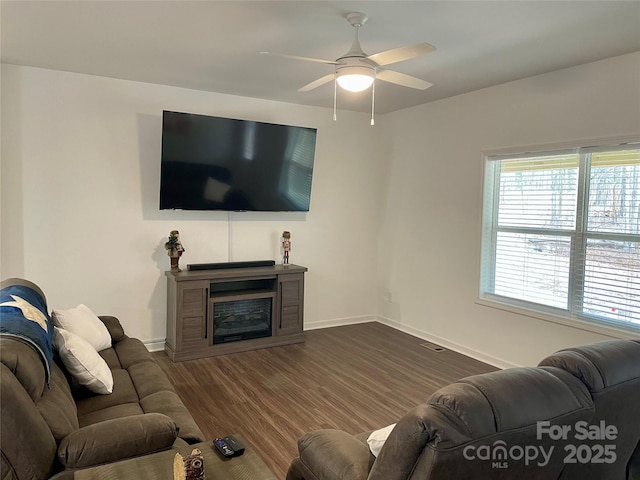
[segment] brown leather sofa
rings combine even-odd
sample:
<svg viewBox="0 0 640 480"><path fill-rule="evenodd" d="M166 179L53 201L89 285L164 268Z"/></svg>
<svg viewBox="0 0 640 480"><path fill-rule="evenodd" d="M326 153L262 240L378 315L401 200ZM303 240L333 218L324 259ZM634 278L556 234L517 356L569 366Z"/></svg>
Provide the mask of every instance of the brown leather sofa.
<svg viewBox="0 0 640 480"><path fill-rule="evenodd" d="M377 457L373 456L367 443L370 432L353 435L337 430L323 430L307 433L298 442L299 455L290 465L286 480L448 480L452 479L577 480L640 480L640 344L630 340L617 340L557 353L542 361L540 366L532 368L514 368L466 378L440 389L430 399L401 418L391 432ZM585 430L601 427L614 426L619 431L615 440L604 439L587 442L579 439ZM591 460L601 454L602 462Z"/></svg>
<svg viewBox="0 0 640 480"><path fill-rule="evenodd" d="M36 350L22 339L0 336L0 391L1 413L0 436L1 457L0 462L0 479L7 480L71 479L75 470L204 441L203 435L166 376L140 340L126 336L117 318L104 316L100 318L106 326L112 338L112 347L99 352L110 368L114 379L113 393L106 395L93 394L70 377L61 361L55 356L48 385L42 360Z"/></svg>

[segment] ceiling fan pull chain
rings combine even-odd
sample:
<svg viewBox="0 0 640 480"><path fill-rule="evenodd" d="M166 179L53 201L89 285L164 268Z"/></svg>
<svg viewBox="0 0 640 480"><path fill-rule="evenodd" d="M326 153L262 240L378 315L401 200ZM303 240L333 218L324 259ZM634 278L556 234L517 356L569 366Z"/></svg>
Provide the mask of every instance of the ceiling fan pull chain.
<svg viewBox="0 0 640 480"><path fill-rule="evenodd" d="M333 120L336 121L337 119L337 80L338 79L334 78L334 93L333 112Z"/></svg>
<svg viewBox="0 0 640 480"><path fill-rule="evenodd" d="M372 126L375 125L374 117L375 99L375 83L376 85L375 78L374 79L372 86L372 104L371 117L371 121L370 123Z"/></svg>

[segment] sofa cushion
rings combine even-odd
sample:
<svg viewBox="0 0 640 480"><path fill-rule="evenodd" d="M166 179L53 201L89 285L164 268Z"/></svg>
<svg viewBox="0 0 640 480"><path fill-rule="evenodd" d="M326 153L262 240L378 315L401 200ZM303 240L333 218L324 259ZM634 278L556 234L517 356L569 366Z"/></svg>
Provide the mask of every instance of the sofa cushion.
<svg viewBox="0 0 640 480"><path fill-rule="evenodd" d="M79 336L70 331L55 327L54 338L54 345L58 352L67 370L80 384L85 386L93 392L101 394L110 394L113 390L113 379L111 371L105 361L97 352L92 345Z"/></svg>
<svg viewBox="0 0 640 480"><path fill-rule="evenodd" d="M56 309L52 310L52 320L56 326L73 333L82 338L91 345L98 351L111 347L112 343L111 336L104 323L83 303L74 308L64 310Z"/></svg>
<svg viewBox="0 0 640 480"><path fill-rule="evenodd" d="M114 383L113 392L109 395L96 395L89 392L85 395L80 397L76 394L76 402L79 417L84 417L88 414L103 410L119 405L131 403L139 403L139 399L136 388L132 382L129 374L126 370L120 369L111 370Z"/></svg>
<svg viewBox="0 0 640 480"><path fill-rule="evenodd" d="M73 431L79 428L76 405L70 391L64 374L60 368L54 363L52 371L52 376L49 388L46 389L41 398L36 401L36 405L38 410L48 425L57 443L58 442Z"/></svg>
<svg viewBox="0 0 640 480"><path fill-rule="evenodd" d="M480 392L491 410L491 425L485 430L479 430L473 434L487 434L524 427L535 423L540 419L546 419L565 414L581 408L593 409L591 400L581 384L576 383L562 372L549 371L539 368L516 368L465 378L456 383L460 385L467 385ZM430 404L442 404L455 411L461 418L466 420L467 426L476 425L469 419L475 413L475 409L463 404L458 399L450 399L443 392L434 394L429 401ZM530 407L524 409L524 404ZM564 378L557 378L560 374Z"/></svg>
<svg viewBox="0 0 640 480"><path fill-rule="evenodd" d="M0 337L0 360L15 376L34 402L41 397L44 391L46 383L46 372L39 355L31 345L18 338Z"/></svg>
<svg viewBox="0 0 640 480"><path fill-rule="evenodd" d="M108 396L76 395L79 421L81 427L109 419L145 413L161 413L170 417L178 424L180 437L189 443L196 443L204 440L203 435L167 377L140 340L125 336L121 341L114 343L112 348L101 351L100 354L110 367L114 378L114 392Z"/></svg>
<svg viewBox="0 0 640 480"><path fill-rule="evenodd" d="M126 336L123 328L118 318L111 316L99 316L98 318L101 320L107 329L110 335L112 340L112 344L122 341Z"/></svg>
<svg viewBox="0 0 640 480"><path fill-rule="evenodd" d="M138 402L120 404L99 410L87 413L78 417L80 428L107 420L138 415L145 413Z"/></svg>
<svg viewBox="0 0 640 480"><path fill-rule="evenodd" d="M129 367L128 371L139 398L142 399L157 392L164 391L175 392L174 388L161 368L155 361L151 360L145 362L137 363Z"/></svg>
<svg viewBox="0 0 640 480"><path fill-rule="evenodd" d="M2 472L13 472L14 476L8 478L31 479L40 480L49 478L52 468L52 459L55 458L56 442L49 427L38 410L36 409L30 396L18 380L4 364L0 363L0 397L2 401L2 407L0 411L0 419L2 439L0 443L2 463ZM41 361L36 356L36 363L43 369Z"/></svg>
<svg viewBox="0 0 640 480"><path fill-rule="evenodd" d="M147 414L109 420L84 427L74 432L63 439L58 448L58 457L62 465L69 469L82 468L163 450L172 446L177 436L177 429L175 423L168 417L158 414Z"/></svg>
<svg viewBox="0 0 640 480"><path fill-rule="evenodd" d="M108 366L111 370L118 369L122 369L123 367L114 348L109 348L98 352L100 356L104 359Z"/></svg>
<svg viewBox="0 0 640 480"><path fill-rule="evenodd" d="M179 436L190 444L204 441L202 433L177 393L169 391L159 391L140 400L140 405L146 413L155 412L165 414L174 420L179 428Z"/></svg>
<svg viewBox="0 0 640 480"><path fill-rule="evenodd" d="M583 381L591 393L598 393L610 387L640 378L640 343L630 340L609 340L585 346L564 349L542 360L539 365L555 366L567 371Z"/></svg>
<svg viewBox="0 0 640 480"><path fill-rule="evenodd" d="M119 342L114 344L113 349L116 356L120 368L127 369L132 365L143 362L147 362L152 358L149 352L142 342L139 339L127 337ZM112 352L106 353L105 351L105 356L112 356Z"/></svg>
<svg viewBox="0 0 640 480"><path fill-rule="evenodd" d="M635 470L634 463L639 461L640 457L634 458L636 446L640 444L640 424L637 420L640 416L640 344L630 340L610 340L585 346L570 348L558 352L542 360L539 365L549 365L559 368L583 382L591 393L595 407L595 414L591 421L591 425L600 425L602 421L608 427L615 427L617 431L616 439L607 440L607 444L615 447L616 461L610 464L604 463L579 463L567 465L564 478L579 478L583 480L594 480L602 478L625 478L627 468L631 471ZM595 449L603 442L598 440L584 440L584 444Z"/></svg>
<svg viewBox="0 0 640 480"><path fill-rule="evenodd" d="M372 461L372 456L367 445L352 435L339 430L326 429L311 432L304 435L298 441L299 458L304 467L315 474L317 478L324 480L367 480Z"/></svg>

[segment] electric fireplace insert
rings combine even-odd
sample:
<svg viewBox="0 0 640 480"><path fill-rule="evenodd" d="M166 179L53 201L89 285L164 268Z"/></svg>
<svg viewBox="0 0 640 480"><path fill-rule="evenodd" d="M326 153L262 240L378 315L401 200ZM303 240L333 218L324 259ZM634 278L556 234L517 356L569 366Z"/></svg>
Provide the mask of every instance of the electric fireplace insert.
<svg viewBox="0 0 640 480"><path fill-rule="evenodd" d="M272 297L219 302L215 302L213 306L213 343L217 344L235 341L272 336Z"/></svg>

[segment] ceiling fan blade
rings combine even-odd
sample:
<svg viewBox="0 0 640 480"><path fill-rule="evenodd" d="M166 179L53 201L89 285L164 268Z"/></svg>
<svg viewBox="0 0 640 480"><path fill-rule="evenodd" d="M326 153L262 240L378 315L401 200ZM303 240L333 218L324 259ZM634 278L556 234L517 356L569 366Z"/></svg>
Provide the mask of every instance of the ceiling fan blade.
<svg viewBox="0 0 640 480"><path fill-rule="evenodd" d="M388 70L381 70L376 72L376 79L382 80L388 82L411 88L423 90L432 86L432 84L421 79L411 76L394 71Z"/></svg>
<svg viewBox="0 0 640 480"><path fill-rule="evenodd" d="M379 66L384 66L406 60L429 53L437 49L428 43L424 42L418 44L401 47L377 53L377 54L370 55L366 58L373 61Z"/></svg>
<svg viewBox="0 0 640 480"><path fill-rule="evenodd" d="M306 92L314 89L324 84L334 80L335 76L335 72L324 76L298 89L299 92Z"/></svg>
<svg viewBox="0 0 640 480"><path fill-rule="evenodd" d="M326 64L337 65L339 62L328 60L318 59L314 58L298 56L285 54L275 53L263 51L261 54L265 54L282 57L297 60L307 61Z"/></svg>

